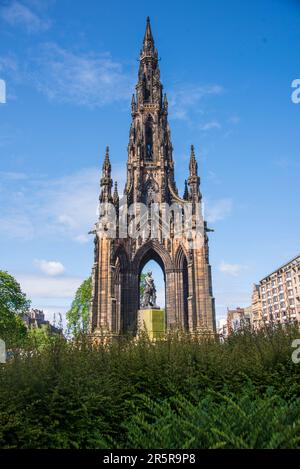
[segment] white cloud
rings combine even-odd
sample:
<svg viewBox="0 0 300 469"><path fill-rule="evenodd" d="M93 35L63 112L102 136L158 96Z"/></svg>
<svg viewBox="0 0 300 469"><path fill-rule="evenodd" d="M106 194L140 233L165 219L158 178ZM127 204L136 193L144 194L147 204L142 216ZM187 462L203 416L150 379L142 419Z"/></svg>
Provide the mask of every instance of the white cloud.
<svg viewBox="0 0 300 469"><path fill-rule="evenodd" d="M73 239L76 241L81 244L84 244L89 242L91 238L89 234L81 234L77 236Z"/></svg>
<svg viewBox="0 0 300 469"><path fill-rule="evenodd" d="M52 276L57 276L62 274L65 272L65 268L63 264L61 262L55 261L49 261L36 259L34 262L37 267L44 273L47 275Z"/></svg>
<svg viewBox="0 0 300 469"><path fill-rule="evenodd" d="M54 43L48 43L40 46L40 48L35 52L33 61L34 69L28 78L34 83L38 90L44 94L51 100L85 106L93 108L124 99L128 101L135 82L128 74L124 72L122 65L118 62L112 59L109 53L97 54L92 52L88 53L77 53L63 48Z"/></svg>
<svg viewBox="0 0 300 469"><path fill-rule="evenodd" d="M0 179L3 178L8 179L12 181L17 181L27 179L27 177L25 173L17 172L10 172L0 171Z"/></svg>
<svg viewBox="0 0 300 469"><path fill-rule="evenodd" d="M8 72L16 72L18 69L18 63L15 57L11 55L6 55L8 56L1 56L0 59L0 71L3 72L3 71Z"/></svg>
<svg viewBox="0 0 300 469"><path fill-rule="evenodd" d="M240 123L240 117L238 115L235 115L231 116L228 120L229 123L236 125Z"/></svg>
<svg viewBox="0 0 300 469"><path fill-rule="evenodd" d="M220 199L213 202L208 200L204 202L204 215L207 221L213 223L222 220L226 218L230 215L232 211L233 203L232 199L228 198L222 198L224 199Z"/></svg>
<svg viewBox="0 0 300 469"><path fill-rule="evenodd" d="M245 266L238 264L234 264L226 263L223 261L222 261L219 267L219 270L224 273L236 277L241 271L241 270L245 269Z"/></svg>
<svg viewBox="0 0 300 469"><path fill-rule="evenodd" d="M10 238L31 239L41 236L46 239L53 238L67 238L79 243L88 242L88 234L97 219L97 209L99 194L99 182L102 171L98 168L85 168L77 172L55 179L38 178L37 175L24 177L20 175L17 191L12 183L12 178L18 178L18 174L0 173L0 194L1 200L0 233ZM117 168L113 175L119 183L119 187L123 186L125 178L125 168Z"/></svg>
<svg viewBox="0 0 300 469"><path fill-rule="evenodd" d="M202 124L199 126L200 130L204 131L208 131L214 129L219 129L221 128L221 124L217 121L211 121L204 124Z"/></svg>
<svg viewBox="0 0 300 469"><path fill-rule="evenodd" d="M171 119L187 120L188 122L190 119L190 113L197 111L199 114L199 103L205 98L211 95L220 95L224 90L222 86L216 84L208 85L200 85L188 84L184 86L175 86L169 94L170 116Z"/></svg>
<svg viewBox="0 0 300 469"><path fill-rule="evenodd" d="M34 301L40 301L40 304L46 304L47 300L52 299L67 299L69 300L73 298L76 291L84 279L76 277L52 277L21 274L16 274L15 277L20 284L22 289L27 295L28 299L34 299Z"/></svg>
<svg viewBox="0 0 300 469"><path fill-rule="evenodd" d="M0 9L0 16L5 22L11 26L20 26L24 28L28 33L31 33L48 30L50 26L50 21L42 18L23 3L19 1L13 1L6 5L2 6Z"/></svg>

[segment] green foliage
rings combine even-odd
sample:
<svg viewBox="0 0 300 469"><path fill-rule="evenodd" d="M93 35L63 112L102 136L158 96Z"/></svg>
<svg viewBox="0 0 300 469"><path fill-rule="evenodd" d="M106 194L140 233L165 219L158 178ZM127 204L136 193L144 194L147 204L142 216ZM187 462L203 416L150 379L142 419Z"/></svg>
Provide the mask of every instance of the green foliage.
<svg viewBox="0 0 300 469"><path fill-rule="evenodd" d="M142 298L144 293L145 285L145 278L147 274L145 273L141 273L140 278L140 298Z"/></svg>
<svg viewBox="0 0 300 469"><path fill-rule="evenodd" d="M19 283L11 275L4 271L0 271L0 338L6 342L7 347L17 346L21 344L25 338L27 330L25 325L21 318L21 315L27 312L31 302L26 298L26 296L21 290Z"/></svg>
<svg viewBox="0 0 300 469"><path fill-rule="evenodd" d="M54 336L51 332L49 325L43 325L40 327L36 328L32 328L28 330L27 339L27 347L31 348L37 351L40 351L45 349L55 340Z"/></svg>
<svg viewBox="0 0 300 469"><path fill-rule="evenodd" d="M76 292L75 297L72 303L71 308L66 314L67 321L67 325L70 332L73 336L77 336L82 333L86 333L88 329L89 311L90 304L92 296L92 280L90 276L89 278L82 282L82 283Z"/></svg>
<svg viewBox="0 0 300 469"><path fill-rule="evenodd" d="M57 335L41 348L28 347L7 364L0 367L0 448L300 448L300 366L291 361L293 339L299 337L299 330L293 327L274 331L267 329L256 334L248 332L234 335L224 343L202 336L192 338L187 335L170 335L165 339L154 344L143 338L137 342L123 337L111 343L92 347L87 340L67 342Z"/></svg>

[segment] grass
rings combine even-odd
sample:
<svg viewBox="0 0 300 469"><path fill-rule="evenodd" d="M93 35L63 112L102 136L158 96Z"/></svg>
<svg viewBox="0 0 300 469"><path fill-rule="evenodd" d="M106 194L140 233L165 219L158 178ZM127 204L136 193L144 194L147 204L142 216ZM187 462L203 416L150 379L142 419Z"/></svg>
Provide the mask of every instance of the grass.
<svg viewBox="0 0 300 469"><path fill-rule="evenodd" d="M32 346L6 365L0 365L0 448L234 448L300 448L300 366L291 361L293 339L299 337L299 330L292 327L274 331L266 330L256 333L248 332L234 335L224 343L199 337L171 335L154 345L145 338L136 343L123 339L109 345L93 348L84 340L79 343L68 343L58 338L38 351Z"/></svg>

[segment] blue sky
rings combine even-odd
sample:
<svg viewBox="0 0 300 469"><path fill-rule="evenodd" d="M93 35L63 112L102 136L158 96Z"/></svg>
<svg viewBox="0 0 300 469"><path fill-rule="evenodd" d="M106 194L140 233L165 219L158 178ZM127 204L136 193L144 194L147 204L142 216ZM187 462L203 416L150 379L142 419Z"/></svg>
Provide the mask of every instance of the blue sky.
<svg viewBox="0 0 300 469"><path fill-rule="evenodd" d="M130 116L130 102L137 76L138 56L144 32L146 15L150 15L152 28L160 58L161 78L170 103L169 117L171 126L177 184L181 192L188 168L189 145L194 143L198 160L205 206L205 215L215 232L210 234L210 255L218 317L225 316L226 308L250 304L252 284L278 266L299 253L299 234L300 106L291 101L291 82L300 77L299 47L300 41L300 2L291 0L229 1L222 0L176 2L69 0L0 0L0 78L6 81L7 103L0 106L0 267L16 276L36 307L42 307L51 318L52 312L65 312L79 283L89 275L93 259L93 242L87 233L95 221L101 167L106 145L110 146L113 175L123 189ZM158 284L162 281L155 270Z"/></svg>

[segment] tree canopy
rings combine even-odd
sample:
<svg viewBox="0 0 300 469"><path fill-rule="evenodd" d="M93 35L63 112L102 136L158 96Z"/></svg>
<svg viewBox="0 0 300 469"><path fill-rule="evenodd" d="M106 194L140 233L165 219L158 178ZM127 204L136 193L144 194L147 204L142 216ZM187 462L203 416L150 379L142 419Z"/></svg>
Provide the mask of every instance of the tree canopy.
<svg viewBox="0 0 300 469"><path fill-rule="evenodd" d="M82 333L86 333L88 329L89 311L90 303L92 295L92 281L91 277L84 280L76 292L75 297L71 305L70 310L66 313L67 323L68 329L72 335L76 336Z"/></svg>
<svg viewBox="0 0 300 469"><path fill-rule="evenodd" d="M25 338L27 330L25 325L22 319L22 315L26 313L30 306L30 301L26 298L26 294L22 292L19 284L13 276L4 271L0 271L0 338L7 342L7 346L17 345L19 342Z"/></svg>

